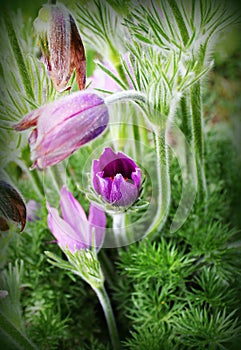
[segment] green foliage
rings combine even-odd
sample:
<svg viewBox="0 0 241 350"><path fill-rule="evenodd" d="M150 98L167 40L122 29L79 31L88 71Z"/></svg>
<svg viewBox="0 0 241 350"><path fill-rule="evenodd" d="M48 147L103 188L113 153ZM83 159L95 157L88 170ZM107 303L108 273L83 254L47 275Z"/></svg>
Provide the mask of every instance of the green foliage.
<svg viewBox="0 0 241 350"><path fill-rule="evenodd" d="M129 349L142 349L146 348L159 349L232 349L241 332L240 325L240 232L233 227L231 219L233 210L231 204L236 197L237 184L234 180L239 173L239 164L229 135L220 130L221 134L211 132L208 136L208 162L207 169L209 189L208 211L205 203L197 202L184 226L175 233L171 234L166 230L162 230L162 238L156 238L156 242L151 242L147 239L143 241L132 245L125 251L120 251L120 258L117 264L120 276L118 284L115 288L115 299L119 302L120 313L129 319L128 325L132 335L123 342L124 346ZM175 189L170 219L180 196L178 163L172 160L171 171L175 175L173 185Z"/></svg>
<svg viewBox="0 0 241 350"><path fill-rule="evenodd" d="M222 127L211 123L210 111L222 100L215 85L204 91L205 126L210 131L205 134L204 156L209 196L207 202L197 201L184 225L177 232L170 232L170 226L177 210L183 189L181 169L176 158L170 155L170 172L172 191L172 201L166 226L152 238L148 237L127 247L104 250L98 255L116 317L123 348L134 350L232 349L234 343L239 344L241 318L240 305L241 301L240 198L241 192L239 152L235 152L233 143L234 137L226 132L231 129L226 121ZM0 72L2 99L0 106L2 136L1 141L4 168L11 176L26 200L35 199L42 205L38 213L40 220L27 223L26 229L21 236L12 231L2 235L0 239L2 276L0 288L9 292L8 297L0 299L1 312L11 320L17 335L25 341L25 332L40 349L55 349L98 350L111 349L107 327L102 309L92 289L72 272L50 265L44 252L49 251L48 256L59 266L70 267L67 259L55 243L47 227L46 199L54 204L59 203L59 184L53 172L32 172L32 183L27 176L31 158L27 146L27 132L18 137L11 127L27 112L58 97L44 66L37 58L35 38L29 35L32 24L19 18L13 24L7 16L2 24L0 38L3 46L7 50L2 50ZM87 4L83 1L70 4L81 30L84 40L93 46L98 55L111 58L119 73L114 79L122 89L126 89L126 82L121 74L124 70L136 90L147 91L151 103L150 114L155 109L165 115L169 114L170 101L179 102L181 91L186 91L210 69L210 52L205 45L214 44L210 39L216 24L220 30L235 20L225 14L223 5L219 8L216 1L212 2L205 1L191 2L190 16L185 12L184 1L162 1L165 21L161 17L155 2L138 6L129 1L104 1L94 0ZM115 145L115 138L124 138L116 145L134 155L139 151L139 163L149 171L155 166L154 144L151 132L127 127L128 122L143 122L143 117L138 108L133 113L129 108L117 106L120 113L113 109L113 120L123 123L116 134L111 128L102 139L98 139L73 154L67 162L62 163L60 182L66 177L66 184L87 212L90 204L86 194L92 157L100 154L106 143ZM240 52L232 62L227 62L214 72L214 81L220 72L230 79L230 69L238 81L240 62ZM191 116L188 108L190 104L187 93L176 118L186 135L183 113L187 123ZM148 153L142 143L138 146L126 142L130 134L149 145ZM148 178L143 197L149 200L151 183L158 180ZM143 210L136 214L133 209L129 221L134 221L145 215ZM128 48L131 52L129 66L122 55ZM113 73L100 62L99 67L111 77ZM194 3L198 3L202 21L194 10ZM230 114L234 113L232 97L229 103ZM210 25L207 36L203 29L204 23ZM78 259L79 267L85 264L86 260ZM190 47L193 55L185 56ZM197 43L196 39L201 32L201 40ZM89 59L93 59L95 54L90 53ZM108 216L108 228L112 222ZM193 141L188 134L188 143ZM153 113L153 123L156 117Z"/></svg>

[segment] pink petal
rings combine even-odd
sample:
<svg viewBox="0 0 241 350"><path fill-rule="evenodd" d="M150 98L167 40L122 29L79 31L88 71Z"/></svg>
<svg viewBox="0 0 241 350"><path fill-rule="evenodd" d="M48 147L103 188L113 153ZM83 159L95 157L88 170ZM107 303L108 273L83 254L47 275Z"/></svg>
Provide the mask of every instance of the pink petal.
<svg viewBox="0 0 241 350"><path fill-rule="evenodd" d="M75 232L78 237L84 242L86 242L86 238L88 235L88 223L86 215L82 207L79 202L75 199L71 192L68 191L64 185L61 190L61 195L60 204L63 218L72 228Z"/></svg>
<svg viewBox="0 0 241 350"><path fill-rule="evenodd" d="M86 248L86 246L82 241L77 238L79 238L76 234L72 227L59 216L57 209L53 208L47 203L48 215L47 219L48 225L52 233L57 240L59 245L63 248L64 248L68 247L71 252L73 252L76 250L82 249Z"/></svg>
<svg viewBox="0 0 241 350"><path fill-rule="evenodd" d="M92 235L94 231L95 239L95 248L98 250L102 245L104 240L106 223L106 216L104 211L95 205L91 203L89 210L89 215L88 219L89 223L89 236L90 242L89 240L89 245L92 246Z"/></svg>

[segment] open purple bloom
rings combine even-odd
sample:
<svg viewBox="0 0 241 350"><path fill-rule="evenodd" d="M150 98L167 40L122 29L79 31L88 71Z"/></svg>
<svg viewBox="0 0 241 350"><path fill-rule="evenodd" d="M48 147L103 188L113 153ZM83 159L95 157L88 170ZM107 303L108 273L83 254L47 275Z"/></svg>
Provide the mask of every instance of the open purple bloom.
<svg viewBox="0 0 241 350"><path fill-rule="evenodd" d="M99 160L94 160L92 166L93 186L96 192L103 197L103 199L114 206L120 206L127 207L134 203L138 199L141 183L141 171L134 161L121 152L115 154L111 149L106 147Z"/></svg>
<svg viewBox="0 0 241 350"><path fill-rule="evenodd" d="M94 93L83 91L78 91L39 108L27 114L21 122L14 126L16 130L21 131L31 127L35 127L29 137L29 141L31 152L31 158L34 162L33 166L42 169L55 164L63 160L69 156L80 147L94 139L104 131L108 123L109 118L108 111L103 99Z"/></svg>
<svg viewBox="0 0 241 350"><path fill-rule="evenodd" d="M88 220L82 207L78 201L73 197L72 193L67 190L64 185L61 190L61 196L60 203L62 214L62 218L60 217L57 209L53 208L47 203L48 215L47 219L49 228L56 239L60 247L64 249L67 247L73 253L78 250L83 249L89 249L94 244L95 249L97 250L102 246L104 238L106 223L106 217L104 212L100 209L92 204L90 206Z"/></svg>

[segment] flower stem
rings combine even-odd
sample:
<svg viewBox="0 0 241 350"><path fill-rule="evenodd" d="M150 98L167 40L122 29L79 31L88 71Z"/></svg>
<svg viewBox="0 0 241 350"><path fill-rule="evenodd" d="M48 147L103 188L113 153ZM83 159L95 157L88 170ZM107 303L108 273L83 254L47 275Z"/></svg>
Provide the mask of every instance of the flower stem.
<svg viewBox="0 0 241 350"><path fill-rule="evenodd" d="M105 98L105 102L107 105L111 105L110 104L122 101L133 100L142 102L146 102L146 96L144 93L133 90L129 90L127 91L123 91L116 93L113 94Z"/></svg>
<svg viewBox="0 0 241 350"><path fill-rule="evenodd" d="M159 128L154 129L155 140L156 154L156 159L157 167L158 195L156 199L157 203L157 208L156 215L153 220L153 221L147 232L148 236L155 237L158 232L162 228L166 221L169 212L170 202L170 186L169 165L169 161L168 148L166 140L169 130L169 126L164 133L159 131Z"/></svg>
<svg viewBox="0 0 241 350"><path fill-rule="evenodd" d="M118 333L114 316L113 312L108 295L103 284L99 287L92 287L97 295L100 302L105 315L106 320L108 327L109 332L113 348L113 350L119 350L120 348L120 343Z"/></svg>
<svg viewBox="0 0 241 350"><path fill-rule="evenodd" d="M45 194L43 185L43 181L40 176L36 169L34 170L30 170L29 167L30 165L28 161L26 160L16 159L15 161L18 166L26 173L32 183L32 184L35 189L39 194L42 198Z"/></svg>
<svg viewBox="0 0 241 350"><path fill-rule="evenodd" d="M116 213L112 215L113 223L112 222L113 231L115 238L116 247L119 247L128 244L126 235L125 224L125 213Z"/></svg>
<svg viewBox="0 0 241 350"><path fill-rule="evenodd" d="M197 82L191 89L191 98L192 120L192 127L193 143L194 151L196 162L196 169L199 191L199 196L201 200L207 197L207 190L205 173L204 168L204 154L203 135L202 114L202 110L201 91L200 82Z"/></svg>
<svg viewBox="0 0 241 350"><path fill-rule="evenodd" d="M59 165L59 164L56 165L51 167L50 169L52 177L53 178L56 185L56 187L59 191L61 189L64 183L63 180L61 172Z"/></svg>
<svg viewBox="0 0 241 350"><path fill-rule="evenodd" d="M187 142L185 144L185 156L186 162L187 176L191 173L190 168L191 167L190 162L189 151L187 148L191 142L192 137L191 122L191 114L189 106L190 106L189 102L190 102L187 98L187 96L183 96L180 101L180 104L182 116L181 129L184 134L185 137Z"/></svg>

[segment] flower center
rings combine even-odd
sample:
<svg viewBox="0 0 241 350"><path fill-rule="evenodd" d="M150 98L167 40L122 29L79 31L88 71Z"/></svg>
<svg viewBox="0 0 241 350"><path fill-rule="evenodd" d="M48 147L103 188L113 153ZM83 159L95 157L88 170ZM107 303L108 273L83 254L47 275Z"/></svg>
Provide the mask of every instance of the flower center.
<svg viewBox="0 0 241 350"><path fill-rule="evenodd" d="M131 163L127 160L124 158L121 158L110 161L103 169L104 172L103 177L108 178L109 178L113 181L115 176L118 174L121 174L125 180L126 181L131 179L132 172L136 170L135 169Z"/></svg>

